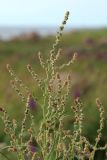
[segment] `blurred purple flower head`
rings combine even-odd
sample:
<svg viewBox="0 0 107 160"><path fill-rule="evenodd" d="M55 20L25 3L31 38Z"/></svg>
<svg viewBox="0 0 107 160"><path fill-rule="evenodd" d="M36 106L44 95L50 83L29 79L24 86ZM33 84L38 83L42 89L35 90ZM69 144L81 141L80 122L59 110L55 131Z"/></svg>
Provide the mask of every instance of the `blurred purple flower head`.
<svg viewBox="0 0 107 160"><path fill-rule="evenodd" d="M34 153L35 151L36 153L37 149L34 145L30 144L29 147L30 151Z"/></svg>
<svg viewBox="0 0 107 160"><path fill-rule="evenodd" d="M35 153L37 150L36 146L33 145L31 141L28 145L29 151L33 153ZM28 156L27 152L24 157L24 160L31 160L30 156Z"/></svg>
<svg viewBox="0 0 107 160"><path fill-rule="evenodd" d="M76 98L80 98L80 92L77 88L77 90L75 90L74 95L75 100Z"/></svg>
<svg viewBox="0 0 107 160"><path fill-rule="evenodd" d="M36 100L31 96L33 95L29 94L27 100L27 104L30 109L33 110L35 109L37 105Z"/></svg>

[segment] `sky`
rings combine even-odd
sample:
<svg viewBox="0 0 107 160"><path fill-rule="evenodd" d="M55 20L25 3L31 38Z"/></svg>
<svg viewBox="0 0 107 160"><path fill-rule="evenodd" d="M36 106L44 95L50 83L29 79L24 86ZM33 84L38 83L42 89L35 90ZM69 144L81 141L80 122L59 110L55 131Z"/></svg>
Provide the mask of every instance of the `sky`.
<svg viewBox="0 0 107 160"><path fill-rule="evenodd" d="M75 27L106 27L107 25L107 0L0 0L0 26L55 26L59 25L61 21L63 18L65 11L69 10L70 12L70 17L68 22L68 26L71 25Z"/></svg>

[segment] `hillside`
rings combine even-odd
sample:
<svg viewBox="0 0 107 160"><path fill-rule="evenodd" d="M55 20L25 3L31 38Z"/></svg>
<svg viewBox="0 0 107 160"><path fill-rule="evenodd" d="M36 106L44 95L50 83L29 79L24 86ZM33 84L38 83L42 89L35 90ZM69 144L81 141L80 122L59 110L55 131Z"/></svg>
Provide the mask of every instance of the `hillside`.
<svg viewBox="0 0 107 160"><path fill-rule="evenodd" d="M95 104L95 98L100 97L103 102L106 112L107 110L107 73L106 75L107 69L107 29L82 30L75 30L71 32L64 34L61 41L60 46L62 49L62 55L59 61L58 66L63 62L67 62L71 59L74 52L78 52L78 61L67 70L66 68L61 72L62 78L66 77L66 73L70 72L72 75L73 86L71 90L71 99L78 95L80 96L83 101L84 105L85 115L86 113L85 121L84 125L87 126L84 131L87 136L92 140L96 134L96 130L98 127L98 113ZM22 111L24 111L23 105L20 101L15 92L11 87L10 82L10 76L6 68L6 64L9 63L17 74L24 82L28 87L33 89L38 100L41 100L41 94L38 89L37 86L31 78L25 66L30 63L35 67L35 71L43 78L43 72L40 67L38 58L37 54L39 50L42 52L45 59L49 53L55 38L54 36L49 36L42 38L40 37L28 39L20 39L15 38L9 41L5 42L0 41L0 104L6 107L10 114L13 118L15 117L19 120L23 116ZM37 110L37 115L36 119L39 120L40 115ZM5 138L3 133L0 133L0 139L4 137ZM105 139L106 135L107 127L104 132L105 132L103 139ZM68 119L69 123L71 123L71 119ZM92 124L96 126L93 128ZM0 126L3 127L0 122Z"/></svg>

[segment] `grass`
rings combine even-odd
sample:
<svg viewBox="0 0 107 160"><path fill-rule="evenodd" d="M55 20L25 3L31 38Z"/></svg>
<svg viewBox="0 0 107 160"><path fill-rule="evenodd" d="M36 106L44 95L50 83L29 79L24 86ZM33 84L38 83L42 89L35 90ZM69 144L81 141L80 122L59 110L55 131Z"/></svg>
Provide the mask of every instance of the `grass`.
<svg viewBox="0 0 107 160"><path fill-rule="evenodd" d="M76 31L72 33L66 33L62 38L60 46L62 46L63 50L64 50L61 61L67 61L71 58L74 51L78 51L79 54L78 61L73 67L73 72L76 72L79 76L81 72L84 72L83 79L87 73L88 76L88 73L92 71L94 72L92 76L95 74L95 79L97 79L97 72L100 72L101 74L106 76L106 59L102 58L103 59L97 59L97 55L105 53L106 56L107 49L107 45L105 45L105 47L99 45L99 41L104 38L107 33L107 29L101 29L97 30L92 30L86 31L88 30L82 31ZM7 99L7 97L5 97L7 90L9 86L9 79L8 74L5 67L7 63L10 63L15 69L19 76L20 76L24 79L28 78L27 71L26 73L25 68L28 63L32 63L35 67L35 68L38 73L38 69L40 72L41 70L38 60L37 55L38 50L39 51L43 52L45 58L52 44L54 38L52 37L45 37L47 38L42 38L37 41L18 41L0 42L0 53L1 67L0 72L2 76L1 75L0 83L1 91L0 95L1 99L2 102L2 99ZM88 44L87 45L84 43L86 39L91 38L97 42L94 45ZM102 85L100 89L99 87L99 91L102 87ZM9 87L9 91L11 92L10 89ZM70 67L69 70L71 69Z"/></svg>
<svg viewBox="0 0 107 160"><path fill-rule="evenodd" d="M107 103L106 97L107 85L107 78L106 74L107 64L107 56L106 58L107 50L107 44L102 40L106 38L107 33L107 29L100 29L98 30L82 30L64 34L60 44L63 49L62 59L61 57L60 63L67 62L71 58L74 51L78 51L79 55L77 63L72 66L72 71L70 67L62 72L64 73L68 72L73 72L73 76L72 79L76 79L75 83L73 84L72 97L74 97L77 91L81 92L81 97L85 103L85 107L86 119L86 126L84 131L87 136L93 141L96 134L96 129L98 126L97 119L98 121L98 114L95 108L95 101L94 101L96 97L101 97L105 107ZM41 51L45 54L43 55L46 59L49 49L53 42L54 37L50 36L49 37L41 38L37 40L18 41L0 42L0 62L1 60L0 69L0 75L2 75L0 79L0 98L1 104L4 104L12 117L16 117L19 121L23 117L22 113L24 109L21 102L17 104L18 98L17 96L13 94L13 90L11 88L9 84L10 79L6 70L6 64L9 63L11 64L21 79L30 87L34 90L36 89L36 93L37 99L40 99L41 95L36 86L32 80L29 76L28 72L25 69L27 64L30 63L34 66L37 73L42 77L44 74L41 69L38 61L37 54L38 51ZM0 132L1 142L6 138L4 134ZM107 128L105 128L103 140L107 139L106 134ZM40 121L39 120L39 107L35 114L38 115L36 120ZM67 119L66 121L71 122L71 119ZM94 111L95 115L92 115ZM2 124L0 127L3 128ZM37 127L38 129L38 124ZM32 83L33 82L33 86Z"/></svg>

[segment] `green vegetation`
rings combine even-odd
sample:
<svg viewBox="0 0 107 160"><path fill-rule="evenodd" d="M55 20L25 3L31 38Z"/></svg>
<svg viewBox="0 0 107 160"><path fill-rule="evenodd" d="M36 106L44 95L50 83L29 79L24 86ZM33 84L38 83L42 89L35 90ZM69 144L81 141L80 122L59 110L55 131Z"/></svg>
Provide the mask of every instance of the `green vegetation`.
<svg viewBox="0 0 107 160"><path fill-rule="evenodd" d="M62 38L60 45L62 49L60 60L57 65L60 66L61 64L66 63L72 58L74 52L78 52L78 59L76 63L67 67L62 70L60 75L62 80L66 80L67 73L71 75L72 83L72 88L70 92L71 99L70 97L66 106L65 113L68 114L71 112L69 107L73 103L73 99L78 98L76 97L81 97L84 104L84 109L85 115L84 126L83 131L87 138L93 143L95 138L97 134L96 131L99 127L99 114L95 106L95 101L96 97L100 97L105 107L105 111L107 111L106 107L107 101L106 95L107 87L107 77L106 73L107 65L107 29L100 29L96 30L82 30L74 31L69 33L65 33ZM26 69L25 69L27 64L31 64L35 68L35 72L44 80L44 72L41 68L37 54L40 50L43 54L43 56L46 60L49 55L49 48L50 50L54 39L53 35L48 37L29 40L19 40L15 39L11 41L7 42L0 42L0 62L1 60L0 69L0 76L1 74L0 83L0 102L3 107L5 107L9 114L12 119L16 118L19 125L23 118L23 113L25 109L24 105L14 93L9 83L10 79L7 72L6 68L6 64L11 64L18 76L23 80L24 84L30 88L37 100L38 104L34 114L35 118L36 130L38 131L39 124L41 115L41 108L39 102L43 100L42 96L42 92L38 90L37 84L32 79ZM66 128L73 129L71 124L73 121L72 116L65 118L65 124ZM106 132L107 134L106 121L105 123L105 127L102 139L101 140L100 145L104 145L107 139ZM7 138L3 132L0 132L0 137L1 145L3 145L3 142L9 142L8 138ZM4 127L0 120L0 131Z"/></svg>

